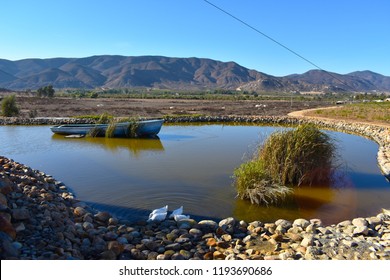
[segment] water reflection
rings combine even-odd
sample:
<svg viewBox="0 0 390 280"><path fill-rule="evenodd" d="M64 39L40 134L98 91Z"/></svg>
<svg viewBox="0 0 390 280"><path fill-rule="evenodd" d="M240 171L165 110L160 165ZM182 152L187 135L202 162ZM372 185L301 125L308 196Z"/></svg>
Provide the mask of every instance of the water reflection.
<svg viewBox="0 0 390 280"><path fill-rule="evenodd" d="M62 135L53 134L52 139L53 142L59 142L64 141L73 142L78 145L85 146L96 146L113 152L125 149L131 152L135 157L139 156L142 152L149 151L160 152L164 152L164 147L159 137L157 136L150 138L113 138L97 137L71 138L67 138Z"/></svg>
<svg viewBox="0 0 390 280"><path fill-rule="evenodd" d="M68 139L61 136L53 136L48 126L18 126L0 127L0 154L50 174L70 187L78 199L89 202L99 208L108 209L117 215L130 220L146 220L148 211L168 204L171 210L184 205L185 213L195 217L204 217L219 219L231 216L248 221L259 220L266 222L281 218L292 220L298 217L311 218L321 218L326 224L333 223L359 216L365 217L378 213L381 208L388 208L390 201L390 186L378 169L376 156L378 148L377 144L362 137L335 132L327 132L337 140L337 148L343 161L347 163L347 167L342 170L346 175L344 180L337 179L337 184L327 188L321 187L300 187L295 193L291 201L282 206L261 207L235 198L236 194L231 177L235 168L240 165L245 154L251 155L259 141L280 128L253 126L203 125L198 126L164 125L159 135L160 139L85 138L79 139Z"/></svg>

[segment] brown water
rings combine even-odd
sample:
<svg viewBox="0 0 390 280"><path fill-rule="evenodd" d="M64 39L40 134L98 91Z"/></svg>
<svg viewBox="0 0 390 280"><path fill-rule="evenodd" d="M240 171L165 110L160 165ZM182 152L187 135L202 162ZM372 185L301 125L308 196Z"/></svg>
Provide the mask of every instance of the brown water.
<svg viewBox="0 0 390 280"><path fill-rule="evenodd" d="M100 209L112 211L122 218L132 220L146 219L149 212L153 209L168 205L171 210L183 205L185 213L197 218L207 218L218 219L230 216L249 221L255 220L270 221L280 218L292 220L299 217L308 218L320 218L326 223L334 223L357 216L368 216L390 206L390 185L382 175L377 166L376 155L378 147L376 143L358 136L334 132L328 132L336 141L343 166L339 172L341 175L336 186L301 188L296 191L293 201L279 207L264 207L253 205L246 201L236 199L231 177L235 168L255 150L257 144L263 140L272 132L282 128L255 126L239 126L215 124L207 125L163 126L158 139L119 139L97 138L67 139L62 136L53 135L47 126L6 126L0 127L0 154L45 172L62 181L72 189L78 198L87 202Z"/></svg>

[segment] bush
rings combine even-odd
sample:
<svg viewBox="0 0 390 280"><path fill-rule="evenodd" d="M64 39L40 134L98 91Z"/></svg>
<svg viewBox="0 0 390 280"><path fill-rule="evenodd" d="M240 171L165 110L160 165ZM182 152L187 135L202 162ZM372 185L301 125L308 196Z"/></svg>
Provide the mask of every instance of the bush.
<svg viewBox="0 0 390 280"><path fill-rule="evenodd" d="M16 99L15 95L11 95L6 97L2 100L2 115L6 117L10 117L17 116L19 113L19 109L16 104Z"/></svg>
<svg viewBox="0 0 390 280"><path fill-rule="evenodd" d="M332 165L335 154L335 147L330 137L312 125L307 124L298 126L295 130L291 130L273 133L266 141L252 160L243 164L235 170L234 175L238 197L251 200L251 202L259 204L264 203L266 204L278 202L286 198L292 191L291 187L298 186L303 184L308 185L324 183L329 184L333 167Z"/></svg>

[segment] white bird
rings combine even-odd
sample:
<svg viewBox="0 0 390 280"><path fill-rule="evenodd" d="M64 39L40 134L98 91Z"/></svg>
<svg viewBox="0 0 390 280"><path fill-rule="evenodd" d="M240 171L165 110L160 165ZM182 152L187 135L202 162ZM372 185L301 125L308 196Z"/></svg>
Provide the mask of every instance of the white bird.
<svg viewBox="0 0 390 280"><path fill-rule="evenodd" d="M190 219L190 216L188 215L175 215L174 218L176 222L186 219Z"/></svg>
<svg viewBox="0 0 390 280"><path fill-rule="evenodd" d="M182 215L183 211L183 206L179 207L179 208L174 210L170 215L169 218L173 218L177 215Z"/></svg>
<svg viewBox="0 0 390 280"><path fill-rule="evenodd" d="M168 210L168 205L165 206L157 209L155 209L149 214L149 218L148 221L162 221L166 218Z"/></svg>

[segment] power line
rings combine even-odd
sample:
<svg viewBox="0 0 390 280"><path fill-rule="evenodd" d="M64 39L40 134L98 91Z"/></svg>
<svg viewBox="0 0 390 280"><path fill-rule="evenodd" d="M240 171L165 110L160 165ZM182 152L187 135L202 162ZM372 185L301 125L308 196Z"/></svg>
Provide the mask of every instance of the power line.
<svg viewBox="0 0 390 280"><path fill-rule="evenodd" d="M268 35L239 18L230 13L218 6L214 4L207 0L203 0L203 1L234 19L249 28L253 30L259 34L265 37L283 48L310 64L316 68L324 72L341 83L342 84L354 90L353 88L345 83L340 79L324 69L319 66L310 60L301 55L285 45Z"/></svg>

